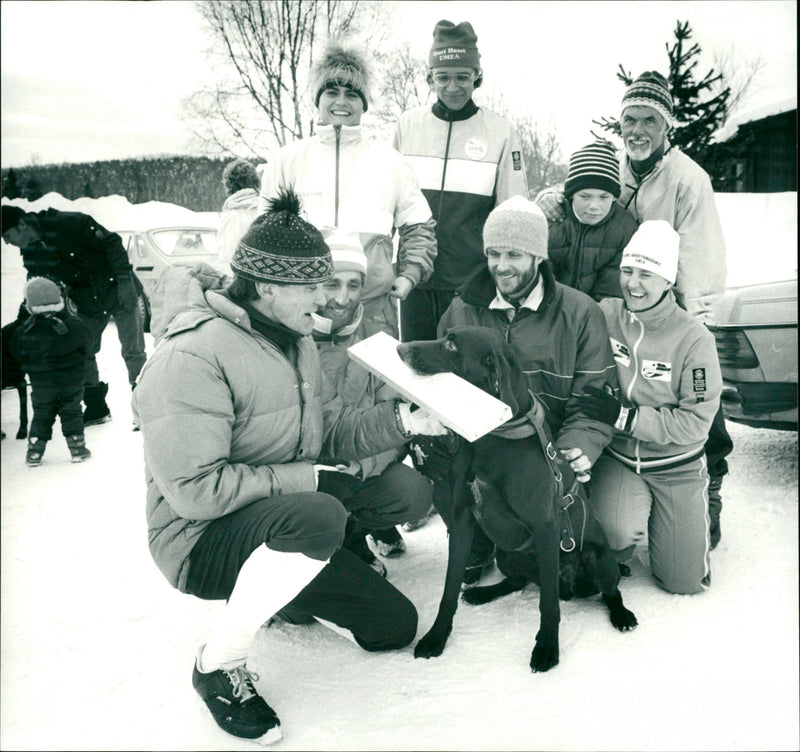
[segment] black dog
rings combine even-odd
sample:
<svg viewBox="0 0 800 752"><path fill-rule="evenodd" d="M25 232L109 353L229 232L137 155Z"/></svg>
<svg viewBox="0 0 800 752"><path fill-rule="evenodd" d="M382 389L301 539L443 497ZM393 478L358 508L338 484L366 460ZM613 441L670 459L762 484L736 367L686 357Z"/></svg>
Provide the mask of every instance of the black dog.
<svg viewBox="0 0 800 752"><path fill-rule="evenodd" d="M575 558L574 572L581 570L579 590L583 593L589 582L607 603L613 625L624 632L637 625L635 615L624 607L618 587L620 573L605 537L568 463L560 461L550 441L542 407L529 391L516 355L497 330L467 326L451 329L446 336L436 341L402 343L396 348L402 360L419 374L452 372L509 405L515 417L497 432L492 432L473 442L462 441L450 465L451 509L438 510L449 528L449 555L445 586L435 623L415 647L415 657L440 656L450 633L473 536L473 515L501 551L520 552L503 560L514 570L512 578L489 591L480 587L471 602L482 602L521 588L530 579L540 582L540 624L530 661L532 671L547 671L559 662L559 542L582 546ZM572 525L569 507L588 509L580 525Z"/></svg>
<svg viewBox="0 0 800 752"><path fill-rule="evenodd" d="M28 406L27 385L25 375L18 360L14 357L10 350L10 341L18 326L25 320L21 317L2 327L2 389L13 388L17 390L19 397L19 417L20 423L16 438L23 439L27 438L28 418L27 404Z"/></svg>

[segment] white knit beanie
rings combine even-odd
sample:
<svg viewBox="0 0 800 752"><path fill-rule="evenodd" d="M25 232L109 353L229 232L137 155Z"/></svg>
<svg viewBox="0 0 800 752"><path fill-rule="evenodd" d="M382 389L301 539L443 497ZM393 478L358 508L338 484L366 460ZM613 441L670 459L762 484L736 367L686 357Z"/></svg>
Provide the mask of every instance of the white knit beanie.
<svg viewBox="0 0 800 752"><path fill-rule="evenodd" d="M367 258L364 252L358 233L352 232L346 232L336 227L329 230L323 230L323 235L327 244L330 249L334 272L347 271L355 271L360 272L366 276L367 272Z"/></svg>
<svg viewBox="0 0 800 752"><path fill-rule="evenodd" d="M520 195L515 195L493 209L486 220L483 231L484 253L489 248L511 248L543 258L548 258L548 229L546 217L536 204Z"/></svg>
<svg viewBox="0 0 800 752"><path fill-rule="evenodd" d="M666 220L649 220L642 223L634 234L624 250L620 264L621 267L636 267L659 275L674 285L677 276L680 236Z"/></svg>

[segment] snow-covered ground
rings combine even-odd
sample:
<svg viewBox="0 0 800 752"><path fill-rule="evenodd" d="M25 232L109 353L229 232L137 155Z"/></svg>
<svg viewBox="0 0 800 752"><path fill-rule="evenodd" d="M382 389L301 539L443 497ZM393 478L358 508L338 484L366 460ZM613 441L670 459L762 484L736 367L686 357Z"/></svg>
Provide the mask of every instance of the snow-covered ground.
<svg viewBox="0 0 800 752"><path fill-rule="evenodd" d="M276 750L794 750L800 748L798 676L798 509L797 434L728 425L735 444L724 489L723 539L712 555L712 588L701 596L681 597L665 593L652 582L644 551L634 559L633 576L621 582L625 604L635 612L641 626L628 634L615 631L599 598L562 603L561 663L547 674L533 675L527 665L538 621L538 590L534 587L479 608L461 604L447 649L439 659L414 660L412 646L394 653L370 654L321 625L274 625L258 633L249 661L261 677L257 685L282 718L284 738ZM113 323L106 331L99 360L102 378L110 383L111 422L86 429L92 459L73 466L58 427L40 468L24 466L25 441L16 441L17 393L2 392L2 536L0 750L253 750L256 745L229 737L216 727L190 687L193 657L222 606L177 593L162 578L147 552L141 434L132 431L129 389ZM435 617L446 564L446 533L440 519L406 536L408 553L387 563L390 580L412 599L420 613L420 637ZM12 321L21 298L24 276L16 249L2 245L2 322ZM100 219L103 199L87 211L113 228L113 217Z"/></svg>

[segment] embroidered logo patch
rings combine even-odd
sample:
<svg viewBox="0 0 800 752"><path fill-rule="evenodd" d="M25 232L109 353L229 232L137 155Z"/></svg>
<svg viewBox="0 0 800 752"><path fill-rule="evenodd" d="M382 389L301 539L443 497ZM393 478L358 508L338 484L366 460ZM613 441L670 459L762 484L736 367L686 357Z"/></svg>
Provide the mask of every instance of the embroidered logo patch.
<svg viewBox="0 0 800 752"><path fill-rule="evenodd" d="M611 337L609 338L613 356L616 362L617 362L622 366L626 368L630 366L630 350L625 344Z"/></svg>
<svg viewBox="0 0 800 752"><path fill-rule="evenodd" d="M650 380L665 381L670 381L672 369L671 363L662 362L650 360L642 360L641 373L643 377Z"/></svg>
<svg viewBox="0 0 800 752"><path fill-rule="evenodd" d="M513 170L518 171L522 169L522 165L521 152L519 151L512 151Z"/></svg>
<svg viewBox="0 0 800 752"><path fill-rule="evenodd" d="M488 152L488 143L481 139L472 137L467 140L464 147L464 152L469 159L479 160L484 158Z"/></svg>
<svg viewBox="0 0 800 752"><path fill-rule="evenodd" d="M693 389L695 393L696 401L700 402L704 401L706 389L706 370L702 367L692 368Z"/></svg>

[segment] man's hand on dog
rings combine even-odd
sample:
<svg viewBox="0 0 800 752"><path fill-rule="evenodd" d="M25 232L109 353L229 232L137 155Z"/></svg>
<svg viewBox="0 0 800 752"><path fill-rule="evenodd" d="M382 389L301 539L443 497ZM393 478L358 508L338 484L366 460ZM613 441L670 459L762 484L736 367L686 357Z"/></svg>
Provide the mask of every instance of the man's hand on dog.
<svg viewBox="0 0 800 752"><path fill-rule="evenodd" d="M589 471L592 464L591 462L581 449L576 447L568 449L559 449L565 460L569 461L571 467L576 476L577 480L582 483L589 481L591 477Z"/></svg>

